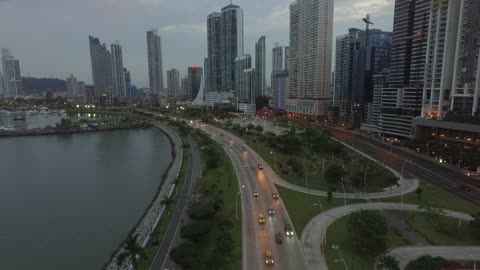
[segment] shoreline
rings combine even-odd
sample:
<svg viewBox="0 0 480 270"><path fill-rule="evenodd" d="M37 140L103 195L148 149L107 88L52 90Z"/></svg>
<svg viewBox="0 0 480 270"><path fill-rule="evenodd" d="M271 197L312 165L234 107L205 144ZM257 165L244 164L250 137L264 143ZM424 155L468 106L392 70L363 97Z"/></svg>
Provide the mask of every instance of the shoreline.
<svg viewBox="0 0 480 270"><path fill-rule="evenodd" d="M120 254L126 239L129 234L138 234L139 245L144 247L150 238L150 234L154 231L164 211L165 206L161 204L164 196L171 197L175 186L175 180L178 176L182 165L183 155L182 141L176 132L170 127L164 124L154 124L153 127L157 128L167 136L172 146L171 150L172 160L165 171L162 175L156 194L147 207L142 216L135 225L128 233L125 238L120 244L118 248L113 251L109 259L107 260L102 268L104 270L125 269L129 269L130 264L123 263L121 266L117 266L116 261L116 257ZM168 180L173 180L169 183L172 184L170 188L167 188Z"/></svg>
<svg viewBox="0 0 480 270"><path fill-rule="evenodd" d="M154 126L150 124L142 124L124 124L112 126L94 127L89 127L85 128L79 127L74 127L66 129L47 128L39 129L18 130L8 131L0 131L0 138L17 137L40 136L62 135L67 134L88 133L99 132L103 132L113 130L135 129L144 128L150 128Z"/></svg>

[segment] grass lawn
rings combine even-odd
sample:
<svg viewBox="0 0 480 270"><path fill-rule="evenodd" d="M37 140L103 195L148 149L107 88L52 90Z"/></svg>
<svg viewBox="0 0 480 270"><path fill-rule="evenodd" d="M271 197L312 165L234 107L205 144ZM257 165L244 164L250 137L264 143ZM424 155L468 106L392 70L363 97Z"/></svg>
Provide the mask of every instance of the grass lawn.
<svg viewBox="0 0 480 270"><path fill-rule="evenodd" d="M292 159L291 155L285 154L255 140L255 134L248 136L243 136L242 139L262 157L270 166L276 170L280 177L290 183L300 186L305 187L306 183L306 179L304 175L299 175L290 169L286 174L283 169L278 168L277 163L286 164L287 160ZM366 181L367 190L376 191L390 186L398 180L389 170L377 163L373 162L369 165ZM322 169L324 162L320 159L316 161L308 160L305 161L307 176L308 187L317 190L322 190L326 191L329 187L323 176ZM364 175L366 165L368 162L363 156L347 148L344 148L352 160L350 163L346 164L346 170L352 178L355 175L360 175L362 180ZM331 158L329 157L325 159L325 170L330 164L337 163L343 163L335 157ZM299 154L297 158L303 165L304 159L303 154ZM302 168L302 174L305 172Z"/></svg>
<svg viewBox="0 0 480 270"><path fill-rule="evenodd" d="M179 182L177 188L177 193L172 195L174 202L167 206L164 213L169 213L169 215L163 215L160 220L159 223L152 234L150 240L145 248L145 251L147 256L147 260L141 260L138 267L138 270L144 270L149 269L155 257L157 251L165 235L169 225L173 219L173 215L177 205L177 201L180 196L181 190L183 189L185 177L187 172L187 167L189 156L189 151L184 149L184 154L183 156L181 170L178 178Z"/></svg>
<svg viewBox="0 0 480 270"><path fill-rule="evenodd" d="M223 150L221 146L215 143L214 144L220 154L220 158L223 162L222 166L212 170L207 170L207 172L200 181L206 181L210 184L216 183L219 192L223 195L224 204L224 208L229 215L235 218L236 195L238 191L238 182L236 176L232 173L233 169L231 161ZM238 209L238 220L234 220L234 226L231 231L232 237L234 241L234 249L232 253L233 255L228 269L237 270L241 269L242 248L241 207L240 200L239 198ZM217 226L214 226L209 234L208 243L205 249L198 252L205 252L206 256L212 253L215 246Z"/></svg>
<svg viewBox="0 0 480 270"><path fill-rule="evenodd" d="M434 207L448 209L456 211L468 213L473 214L480 212L480 207L458 196L452 194L435 185L425 181L421 181L420 186L423 190L423 192L420 201L416 193L405 194L404 199L404 203L417 204L428 204ZM401 198L400 196L381 200L383 201L400 203Z"/></svg>
<svg viewBox="0 0 480 270"><path fill-rule="evenodd" d="M480 237L476 236L474 231L469 226L468 222L463 221L459 225L459 220L443 216L434 216L424 213L410 213L407 222L409 226L420 234L429 242L433 245L455 245L476 246L480 245Z"/></svg>
<svg viewBox="0 0 480 270"><path fill-rule="evenodd" d="M346 216L335 221L327 230L327 243L325 247L325 254L328 267L331 270L344 270L345 268L342 262L335 260L340 260L340 256L337 250L331 249L332 245L337 245L344 259L348 269L355 270L369 270L373 269L374 258L365 257L365 256L357 254L352 245L352 242L349 237L347 231L347 224L349 216ZM408 245L408 243L395 231L389 228L387 236L387 246L390 248Z"/></svg>
<svg viewBox="0 0 480 270"><path fill-rule="evenodd" d="M286 207L296 231L297 235L300 237L305 227L312 218L318 215L322 212L319 202L321 203L322 207L326 210L344 205L344 199L337 199L333 198L331 203L329 203L326 197L317 196L303 193L291 190L277 185L277 189ZM347 200L347 204L358 203L366 202L361 200Z"/></svg>

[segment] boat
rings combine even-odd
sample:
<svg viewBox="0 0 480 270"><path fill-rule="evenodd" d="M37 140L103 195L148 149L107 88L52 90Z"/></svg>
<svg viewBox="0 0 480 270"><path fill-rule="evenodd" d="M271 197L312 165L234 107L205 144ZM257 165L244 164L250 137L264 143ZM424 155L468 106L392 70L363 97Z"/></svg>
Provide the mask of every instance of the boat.
<svg viewBox="0 0 480 270"><path fill-rule="evenodd" d="M25 121L26 120L25 116L16 116L12 119L15 121Z"/></svg>

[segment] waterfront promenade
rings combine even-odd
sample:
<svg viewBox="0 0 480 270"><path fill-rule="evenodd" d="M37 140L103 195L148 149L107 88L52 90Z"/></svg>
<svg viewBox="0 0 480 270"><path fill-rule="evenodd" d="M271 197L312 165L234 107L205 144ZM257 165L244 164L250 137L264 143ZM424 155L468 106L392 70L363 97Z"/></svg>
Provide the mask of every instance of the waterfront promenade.
<svg viewBox="0 0 480 270"><path fill-rule="evenodd" d="M166 197L171 197L175 188L175 181L179 174L182 165L183 153L182 141L176 132L165 124L157 122L153 125L162 130L168 137L172 145L172 161L168 169L164 174L159 187L159 191L146 211L144 215L137 225L132 231L132 234L137 234L139 243L143 247L147 244L151 233L153 232L164 212L165 206L160 202ZM121 250L121 247L115 251L110 260L106 264L104 268L108 270L121 269L129 270L129 263L124 263L122 266L118 267L116 262L116 258Z"/></svg>

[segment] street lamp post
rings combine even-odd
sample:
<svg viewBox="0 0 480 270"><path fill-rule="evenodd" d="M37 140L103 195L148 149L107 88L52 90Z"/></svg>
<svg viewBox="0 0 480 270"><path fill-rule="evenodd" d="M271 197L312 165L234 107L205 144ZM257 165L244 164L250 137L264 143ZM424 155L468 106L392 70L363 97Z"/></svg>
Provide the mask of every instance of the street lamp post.
<svg viewBox="0 0 480 270"><path fill-rule="evenodd" d="M240 192L237 192L236 199L236 206L235 211L236 215L236 219L238 219L238 197L240 196Z"/></svg>
<svg viewBox="0 0 480 270"><path fill-rule="evenodd" d="M344 194L344 207L345 215L347 214L347 210L346 199L346 194L345 187L343 181L344 180L339 181L341 182Z"/></svg>
<svg viewBox="0 0 480 270"><path fill-rule="evenodd" d="M403 212L404 195L404 170L406 166L410 161L407 158L404 163L402 167L401 174L401 184L402 188L401 205L401 211Z"/></svg>
<svg viewBox="0 0 480 270"><path fill-rule="evenodd" d="M364 192L366 187L366 182L367 172L370 167L371 161L371 159L365 169L364 180L363 179L363 184L362 188Z"/></svg>
<svg viewBox="0 0 480 270"><path fill-rule="evenodd" d="M275 164L274 169L275 167L275 172L277 172L277 168L276 170L278 162L276 154L274 151L271 151L271 154L273 154L275 158Z"/></svg>
<svg viewBox="0 0 480 270"><path fill-rule="evenodd" d="M348 268L342 254L340 250L340 247L337 245L332 245L332 249L337 250L338 253L341 259L340 261L342 261L344 265L345 269L346 270L348 270Z"/></svg>

